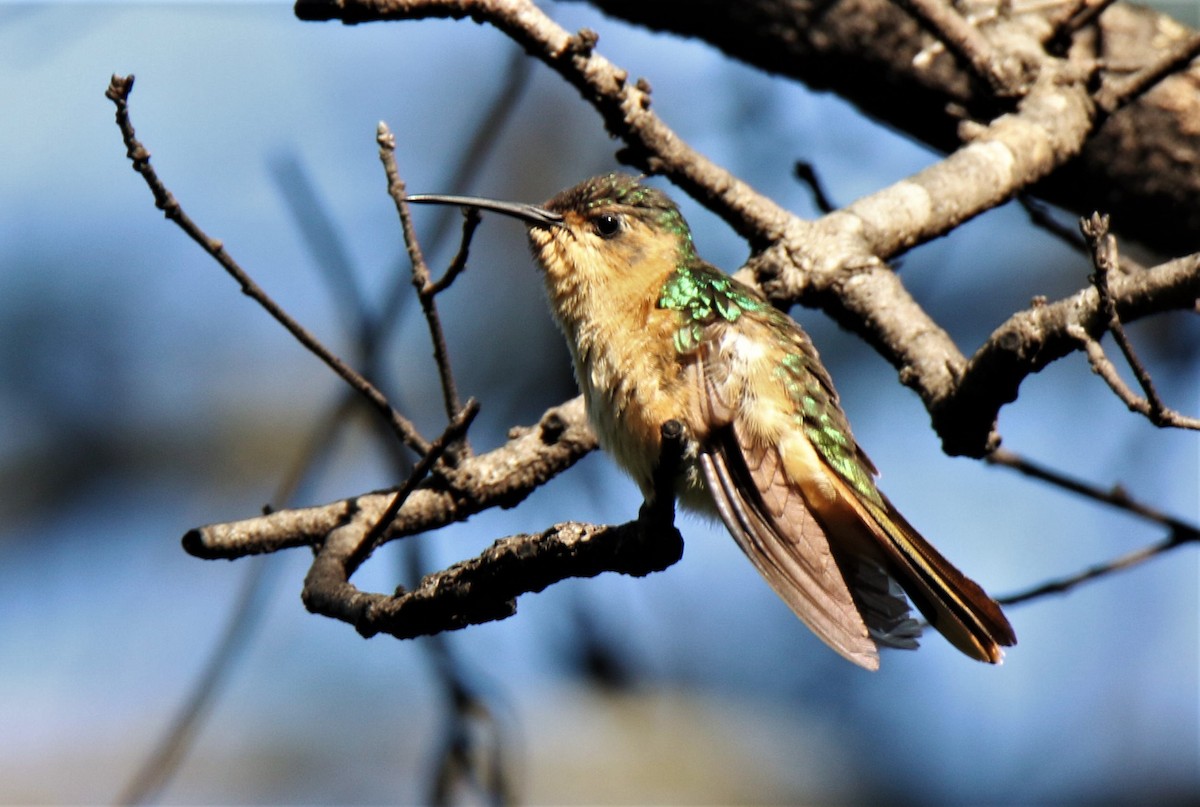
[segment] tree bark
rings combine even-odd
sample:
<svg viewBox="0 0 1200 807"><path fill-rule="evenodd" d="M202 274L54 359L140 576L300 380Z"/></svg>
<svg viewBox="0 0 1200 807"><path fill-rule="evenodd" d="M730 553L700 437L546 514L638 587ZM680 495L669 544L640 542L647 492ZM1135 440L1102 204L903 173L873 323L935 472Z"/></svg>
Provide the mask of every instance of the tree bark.
<svg viewBox="0 0 1200 807"><path fill-rule="evenodd" d="M694 0L686 4L664 0L588 0L593 5L611 15L655 29L703 39L729 55L761 69L800 80L814 89L834 91L871 117L945 153L960 146L959 126L965 119L988 120L1003 109L1003 101L944 50L934 49L930 60L915 58L934 42L913 17L890 0ZM1038 195L1083 216L1097 210L1111 214L1115 230L1167 254L1194 252L1200 245L1200 67L1196 65L1169 78L1103 123L1081 154L1033 188ZM1074 37L1070 45L1102 61L1111 73L1135 72L1193 33L1170 18L1144 8L1116 3Z"/></svg>

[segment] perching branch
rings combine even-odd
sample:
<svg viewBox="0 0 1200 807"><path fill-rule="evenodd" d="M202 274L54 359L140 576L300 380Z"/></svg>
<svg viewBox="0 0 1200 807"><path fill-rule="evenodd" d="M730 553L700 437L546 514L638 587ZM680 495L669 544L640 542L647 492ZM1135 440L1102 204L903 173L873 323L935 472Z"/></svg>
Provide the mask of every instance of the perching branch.
<svg viewBox="0 0 1200 807"><path fill-rule="evenodd" d="M582 398L577 398L546 411L536 426L514 428L506 445L464 460L455 468L425 480L407 497L379 539L380 543L436 529L494 507L511 507L595 448L597 442L586 422ZM241 557L303 546L318 546L329 533L352 520L361 518L368 524L378 523L395 494L382 490L315 507L281 511L228 523L215 524L190 530L183 538L184 548L192 555L208 559Z"/></svg>
<svg viewBox="0 0 1200 807"><path fill-rule="evenodd" d="M665 468L655 500L643 507L638 519L618 526L600 526L575 522L558 523L537 534L522 534L501 539L477 557L425 577L415 589L388 596L361 592L349 582L362 546L370 542L367 536L376 526L370 517L356 512L348 522L331 531L318 550L301 595L310 611L351 623L364 637L384 632L401 639L429 635L512 616L516 611L516 600L521 594L535 593L568 578L592 577L605 571L640 576L665 569L681 558L684 541L673 524L672 470L677 467L682 451L682 432L677 421L669 421L664 426L660 468Z"/></svg>

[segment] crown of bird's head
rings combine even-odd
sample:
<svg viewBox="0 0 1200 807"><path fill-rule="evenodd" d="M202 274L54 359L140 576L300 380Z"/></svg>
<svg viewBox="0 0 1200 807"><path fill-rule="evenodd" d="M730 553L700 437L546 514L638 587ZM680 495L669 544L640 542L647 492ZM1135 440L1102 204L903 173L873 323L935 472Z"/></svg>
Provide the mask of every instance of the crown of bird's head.
<svg viewBox="0 0 1200 807"><path fill-rule="evenodd" d="M497 212L525 222L535 257L546 272L550 283L571 286L601 284L636 274L649 284L657 282L681 263L695 259L690 230L674 202L664 192L644 184L641 177L615 172L591 178L560 192L540 206L464 196L418 195L409 197L409 202L451 204Z"/></svg>

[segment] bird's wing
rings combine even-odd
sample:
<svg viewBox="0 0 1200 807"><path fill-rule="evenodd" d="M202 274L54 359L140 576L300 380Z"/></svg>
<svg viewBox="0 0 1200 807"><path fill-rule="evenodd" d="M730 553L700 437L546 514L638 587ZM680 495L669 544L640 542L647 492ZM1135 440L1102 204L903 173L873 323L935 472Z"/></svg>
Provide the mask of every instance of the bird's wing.
<svg viewBox="0 0 1200 807"><path fill-rule="evenodd" d="M914 647L915 623L907 617L907 602L890 578L900 585L934 627L966 655L996 664L1002 659L1002 647L1016 644L1015 634L998 605L983 590L951 564L912 527L874 485L875 468L855 442L832 385L807 336L797 328L777 321L774 328L755 330L747 322L738 333L719 325L708 330L703 364L710 415L731 424L734 441L730 446L745 455L749 476L759 485L790 492L832 538L837 561L872 638L882 645ZM796 530L789 517L771 519L767 519L774 532L786 538ZM772 338L779 349L765 354L760 345ZM775 459L774 464L754 458L764 452ZM785 361L765 360L763 355L788 357ZM789 419L786 425L778 425L781 414ZM771 471L762 475L755 462ZM737 408L749 398L751 406Z"/></svg>
<svg viewBox="0 0 1200 807"><path fill-rule="evenodd" d="M819 524L794 486L788 484L776 447L750 438L738 424L735 410L741 401L730 401L703 361L694 363L703 420L711 429L699 456L705 479L720 516L737 543L774 590L814 633L845 658L871 671L879 667L878 651L831 549L823 527Z"/></svg>

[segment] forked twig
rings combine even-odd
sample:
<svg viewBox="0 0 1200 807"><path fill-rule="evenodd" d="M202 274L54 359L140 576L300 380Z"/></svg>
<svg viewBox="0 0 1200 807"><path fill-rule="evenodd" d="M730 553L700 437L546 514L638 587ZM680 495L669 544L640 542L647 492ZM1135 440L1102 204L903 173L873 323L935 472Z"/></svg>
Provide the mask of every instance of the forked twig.
<svg viewBox="0 0 1200 807"><path fill-rule="evenodd" d="M114 74L105 95L116 104L116 120L134 170L142 176L153 194L156 206L222 266L228 274L236 280L245 294L253 299L292 334L297 340L372 404L386 420L401 441L420 454L428 452L428 443L420 435L413 424L396 411L377 388L327 348L277 304L242 268L226 251L221 241L210 237L187 215L173 195L160 180L150 162L150 153L136 137L128 109L128 98L134 83L134 75L122 77Z"/></svg>
<svg viewBox="0 0 1200 807"><path fill-rule="evenodd" d="M1105 319L1105 326L1118 346L1143 391L1144 396L1139 395L1126 385L1098 341L1081 326L1074 326L1069 333L1083 344L1092 370L1100 375L1130 410L1145 415L1154 425L1200 430L1200 419L1187 417L1167 407L1159 395L1149 372L1141 361L1125 330L1109 287L1109 278L1119 263L1116 239L1109 231L1108 217L1096 213L1089 218L1081 219L1081 231L1090 250L1095 271L1092 278Z"/></svg>
<svg viewBox="0 0 1200 807"><path fill-rule="evenodd" d="M377 138L380 159L385 169L388 191L394 203L401 222L405 244L412 264L412 283L418 295L429 330L443 393L443 401L447 417L454 418L462 409L435 298L437 292L414 231L405 195L405 185L399 174L395 158L395 137L387 126L381 122L378 127Z"/></svg>

